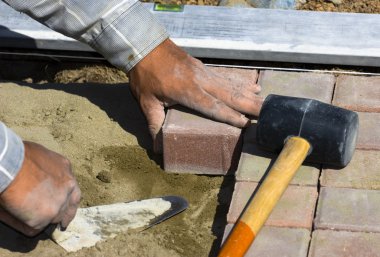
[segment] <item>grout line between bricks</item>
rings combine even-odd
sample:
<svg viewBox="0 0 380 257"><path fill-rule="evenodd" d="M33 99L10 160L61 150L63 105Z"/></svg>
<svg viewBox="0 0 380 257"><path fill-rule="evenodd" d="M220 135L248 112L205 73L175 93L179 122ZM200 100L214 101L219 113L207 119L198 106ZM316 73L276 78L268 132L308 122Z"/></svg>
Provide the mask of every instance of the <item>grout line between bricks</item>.
<svg viewBox="0 0 380 257"><path fill-rule="evenodd" d="M330 102L330 104L332 104L335 97L336 90L337 84L337 80L339 76L335 76L335 81L333 86L333 90Z"/></svg>
<svg viewBox="0 0 380 257"><path fill-rule="evenodd" d="M312 239L312 235L315 230L315 226L314 221L316 217L317 213L317 208L320 197L320 193L321 185L320 181L322 174L323 165L319 165L321 166L319 167L320 173L318 179L317 188L318 196L315 204L314 215L312 225L310 232L310 239L307 252L307 256L309 256L310 252L311 243L313 238Z"/></svg>
<svg viewBox="0 0 380 257"><path fill-rule="evenodd" d="M380 189L364 188L356 188L344 186L321 186L321 188L324 187L322 188L327 188L342 189L360 190L367 191L380 191Z"/></svg>
<svg viewBox="0 0 380 257"><path fill-rule="evenodd" d="M255 83L257 84L258 83L261 71L262 70L257 69L257 78ZM260 84L260 86L261 86L261 85Z"/></svg>
<svg viewBox="0 0 380 257"><path fill-rule="evenodd" d="M320 228L316 230L330 231L335 232L343 232L358 233L375 234L379 234L380 236L380 232L363 231L352 230L346 229L332 229L324 228Z"/></svg>

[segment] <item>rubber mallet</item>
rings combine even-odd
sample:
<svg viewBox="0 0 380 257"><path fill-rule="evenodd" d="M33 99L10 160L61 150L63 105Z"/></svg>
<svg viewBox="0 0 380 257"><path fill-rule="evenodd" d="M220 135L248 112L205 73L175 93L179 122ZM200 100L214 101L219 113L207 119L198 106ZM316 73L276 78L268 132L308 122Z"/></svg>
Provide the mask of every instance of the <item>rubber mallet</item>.
<svg viewBox="0 0 380 257"><path fill-rule="evenodd" d="M270 151L281 152L277 159L267 174L263 182L246 207L220 251L219 257L234 256L232 257L243 256L247 251L295 174L304 161L326 165L339 168L346 166L351 159L355 149L358 130L358 115L354 112L327 104L316 100L274 95L269 95L265 100L261 109L257 124L256 137L257 143L263 148Z"/></svg>

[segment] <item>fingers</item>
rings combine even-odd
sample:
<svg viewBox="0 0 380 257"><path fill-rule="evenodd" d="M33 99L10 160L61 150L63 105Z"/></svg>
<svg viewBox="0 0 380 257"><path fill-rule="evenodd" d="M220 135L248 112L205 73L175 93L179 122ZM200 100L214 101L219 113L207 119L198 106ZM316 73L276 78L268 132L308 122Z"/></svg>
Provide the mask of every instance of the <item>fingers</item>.
<svg viewBox="0 0 380 257"><path fill-rule="evenodd" d="M220 100L214 97L203 90L198 88L191 93L191 97L187 97L186 101L180 102L185 106L198 111L207 116L211 118L219 121L228 123L234 126L241 127L245 127L249 124L249 120L245 116L231 108L224 103Z"/></svg>
<svg viewBox="0 0 380 257"><path fill-rule="evenodd" d="M56 216L52 219L51 223L54 224L59 224L61 228L66 228L74 218L76 213L79 206L81 196L81 192L76 182L75 183L75 184L72 191L67 198L67 199L60 209Z"/></svg>
<svg viewBox="0 0 380 257"><path fill-rule="evenodd" d="M76 187L71 195L68 206L63 216L61 221L59 222L61 227L63 228L67 228L70 223L74 218L76 214L80 202L81 194L79 187Z"/></svg>
<svg viewBox="0 0 380 257"><path fill-rule="evenodd" d="M28 226L11 215L5 210L1 208L0 209L0 220L9 226L24 234L31 237L36 235L41 232L41 229L34 229Z"/></svg>
<svg viewBox="0 0 380 257"><path fill-rule="evenodd" d="M163 124L165 117L164 107L162 103L155 98L153 97L144 97L140 99L140 103L142 110L146 116L149 128L149 130L153 138L154 139L155 139Z"/></svg>
<svg viewBox="0 0 380 257"><path fill-rule="evenodd" d="M247 114L258 116L263 102L263 98L254 94L262 89L260 86L254 83L247 82L247 85L240 84L240 85L235 82L229 81L217 76L206 81L209 82L204 85L205 90L212 95L222 101L227 105L232 108L240 112Z"/></svg>

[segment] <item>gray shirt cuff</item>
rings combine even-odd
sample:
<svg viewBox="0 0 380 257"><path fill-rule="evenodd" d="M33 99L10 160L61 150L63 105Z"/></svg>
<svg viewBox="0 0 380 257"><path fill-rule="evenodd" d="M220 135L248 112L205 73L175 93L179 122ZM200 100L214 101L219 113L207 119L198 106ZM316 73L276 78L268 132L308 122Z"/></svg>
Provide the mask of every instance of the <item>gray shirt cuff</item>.
<svg viewBox="0 0 380 257"><path fill-rule="evenodd" d="M0 121L0 193L6 189L16 176L21 168L23 163L24 157L24 145L20 137L17 136L13 131L8 128Z"/></svg>
<svg viewBox="0 0 380 257"><path fill-rule="evenodd" d="M137 1L131 6L125 6L125 10L120 9L107 17L107 21L103 21L86 33L82 39L88 38L84 41L98 52L102 54L111 64L127 72L131 70L135 65L169 36L165 28L161 25L153 14L143 6L141 2Z"/></svg>

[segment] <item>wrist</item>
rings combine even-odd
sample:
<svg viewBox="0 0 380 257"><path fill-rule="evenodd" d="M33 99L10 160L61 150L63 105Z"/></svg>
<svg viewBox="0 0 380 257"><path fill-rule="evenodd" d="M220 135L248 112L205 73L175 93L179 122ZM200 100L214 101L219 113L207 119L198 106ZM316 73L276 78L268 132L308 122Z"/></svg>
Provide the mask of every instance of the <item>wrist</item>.
<svg viewBox="0 0 380 257"><path fill-rule="evenodd" d="M0 193L4 191L11 183L19 172L23 164L24 158L24 152L25 150L24 145L20 137L15 134L11 129L7 128L4 124L0 122Z"/></svg>

